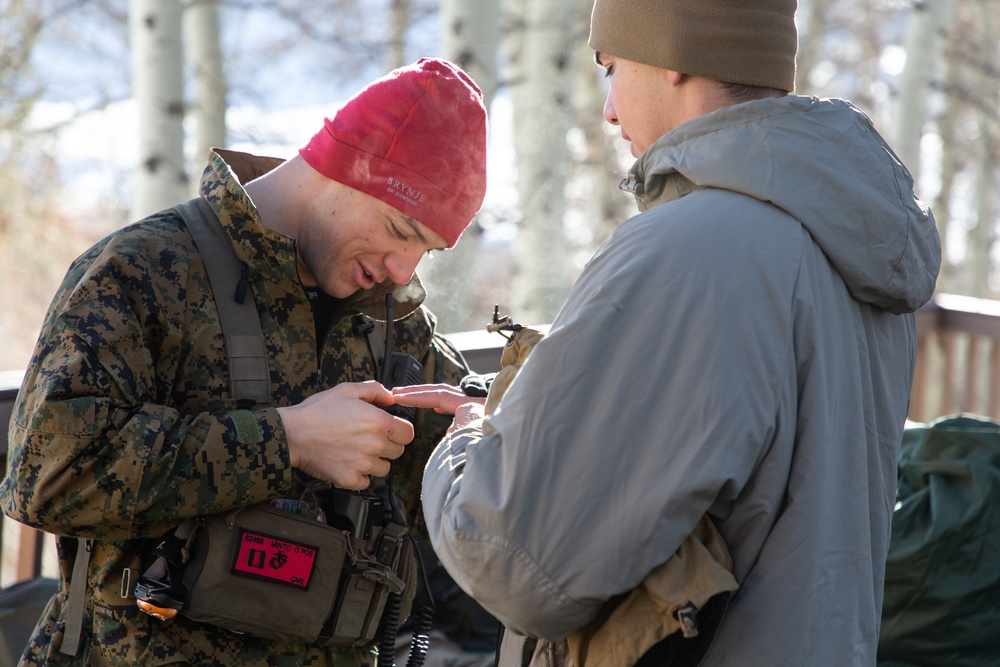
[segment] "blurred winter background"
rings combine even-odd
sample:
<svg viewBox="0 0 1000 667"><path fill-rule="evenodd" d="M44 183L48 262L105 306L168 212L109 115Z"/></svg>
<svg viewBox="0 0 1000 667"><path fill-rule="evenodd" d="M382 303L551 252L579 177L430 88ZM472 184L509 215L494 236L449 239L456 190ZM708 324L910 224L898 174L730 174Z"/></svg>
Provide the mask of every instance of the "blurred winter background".
<svg viewBox="0 0 1000 667"><path fill-rule="evenodd" d="M634 203L616 187L632 161L616 131L601 119L605 84L586 44L590 0L0 0L0 359L0 372L26 366L45 310L69 262L97 239L140 216L194 195L208 146L217 145L278 157L290 157L356 89L390 69L426 55L450 58L471 72L491 102L490 190L483 210L457 250L439 254L418 269L433 292L429 304L446 332L483 328L496 304L522 322L549 322L584 263L615 225L634 212ZM992 298L1000 293L992 250L996 226L998 51L990 0L801 0L797 93L851 99L871 116L918 179L918 193L933 206L946 241L946 263L938 290Z"/></svg>

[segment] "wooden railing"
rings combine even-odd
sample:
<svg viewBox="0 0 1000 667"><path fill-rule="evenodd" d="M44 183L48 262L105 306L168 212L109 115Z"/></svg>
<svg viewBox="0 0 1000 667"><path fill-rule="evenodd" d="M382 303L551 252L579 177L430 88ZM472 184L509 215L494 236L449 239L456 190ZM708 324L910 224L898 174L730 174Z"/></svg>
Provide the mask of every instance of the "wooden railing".
<svg viewBox="0 0 1000 667"><path fill-rule="evenodd" d="M1000 420L1000 302L947 294L938 294L917 313L918 357L911 397L909 416L913 421L926 422L941 416L967 412Z"/></svg>
<svg viewBox="0 0 1000 667"><path fill-rule="evenodd" d="M909 412L910 420L926 422L941 416L964 412L1000 419L1000 302L940 294L917 313L918 356ZM0 584L5 585L38 576L52 560L53 537L3 519L0 512ZM500 336L483 331L454 334L450 338L464 353L473 369L480 373L498 370L500 349L504 341ZM20 381L20 373L0 373L0 463L5 463L7 447L7 424Z"/></svg>

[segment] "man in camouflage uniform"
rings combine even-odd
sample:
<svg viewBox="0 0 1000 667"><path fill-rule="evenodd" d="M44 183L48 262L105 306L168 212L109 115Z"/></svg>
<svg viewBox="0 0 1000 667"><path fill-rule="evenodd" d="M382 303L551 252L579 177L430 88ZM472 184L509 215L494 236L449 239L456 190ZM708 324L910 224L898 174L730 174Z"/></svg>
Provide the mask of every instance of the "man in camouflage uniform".
<svg viewBox="0 0 1000 667"><path fill-rule="evenodd" d="M74 262L49 310L10 424L10 466L1 490L7 516L58 536L60 583L23 655L21 665L364 665L373 662L372 647L333 648L240 635L180 616L163 622L141 612L122 572L143 572L155 544L183 521L287 496L306 475L359 491L393 468L394 487L414 528L423 463L449 422L429 411L419 411L413 425L380 408L392 403L391 393L376 382L376 357L367 335L373 319L385 319L385 292L396 290L396 347L423 362L423 381L455 383L468 370L459 354L434 332L435 318L419 304L424 294L413 272L419 258L432 249L453 246L480 206L485 192L486 118L480 91L463 71L444 61L422 59L371 84L344 105L299 154L287 161L214 150L201 182L201 198L208 202L243 265L243 281L256 299L270 372L270 406L255 408L231 397L223 337L205 265L182 218L171 208L110 235ZM73 656L60 651L67 627L68 598L80 537L91 547L80 648Z"/></svg>

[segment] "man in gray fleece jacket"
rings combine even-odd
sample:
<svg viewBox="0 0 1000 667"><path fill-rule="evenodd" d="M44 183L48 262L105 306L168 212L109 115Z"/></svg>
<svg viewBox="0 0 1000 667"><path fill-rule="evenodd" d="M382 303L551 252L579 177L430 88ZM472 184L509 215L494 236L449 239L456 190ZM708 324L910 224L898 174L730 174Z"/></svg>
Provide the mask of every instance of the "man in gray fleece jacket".
<svg viewBox="0 0 1000 667"><path fill-rule="evenodd" d="M635 195L640 214L624 222L590 261L544 339L536 347L494 412L486 418L444 388L409 388L396 400L456 410L456 423L425 469L422 505L436 552L455 579L513 632L555 643L595 622L674 554L707 513L728 546L739 588L709 641L683 660L705 665L874 665L879 628L884 571L895 493L897 456L915 363L914 311L931 298L941 257L932 213L914 196L911 176L861 111L846 101L794 96L795 0L597 0L592 15L590 43L611 81L603 116L619 129L637 159L621 186ZM681 665L674 637L667 637L630 664Z"/></svg>

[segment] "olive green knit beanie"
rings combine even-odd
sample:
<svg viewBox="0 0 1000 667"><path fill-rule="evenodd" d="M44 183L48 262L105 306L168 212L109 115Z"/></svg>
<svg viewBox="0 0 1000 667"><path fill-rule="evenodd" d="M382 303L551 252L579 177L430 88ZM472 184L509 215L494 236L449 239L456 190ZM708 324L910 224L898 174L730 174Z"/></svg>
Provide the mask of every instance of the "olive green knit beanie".
<svg viewBox="0 0 1000 667"><path fill-rule="evenodd" d="M596 0L593 8L589 44L594 50L621 58L683 73L702 76L725 82L774 88L791 92L794 88L797 33L794 18L797 0Z"/></svg>

